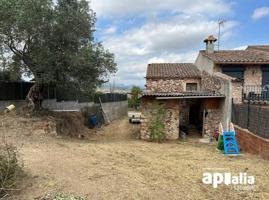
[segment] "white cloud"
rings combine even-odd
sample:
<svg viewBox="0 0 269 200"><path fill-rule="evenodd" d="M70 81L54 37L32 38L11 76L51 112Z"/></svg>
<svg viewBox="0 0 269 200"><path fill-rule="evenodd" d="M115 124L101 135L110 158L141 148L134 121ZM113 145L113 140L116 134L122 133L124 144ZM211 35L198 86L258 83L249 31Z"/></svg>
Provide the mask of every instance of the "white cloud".
<svg viewBox="0 0 269 200"><path fill-rule="evenodd" d="M217 21L209 20L201 16L177 15L164 21L152 20L139 27L133 27L132 29L128 30L121 34L104 36L102 39L106 48L110 49L110 51L115 53L119 71L117 74L118 79L117 81L121 83L136 84L143 85L146 70L148 63L159 62L193 62L197 56L199 48L204 48L203 39L211 34L217 35L218 29L218 25ZM230 38L232 29L236 26L236 22L228 21L222 30L223 36L222 41L225 41Z"/></svg>
<svg viewBox="0 0 269 200"><path fill-rule="evenodd" d="M100 35L105 47L115 54L119 70L116 76L117 83L144 85L147 65L154 62L194 62L200 48L204 48L203 40L209 35L213 34L216 36L218 32L218 24L216 19L223 14L228 14L232 12L229 4L225 4L223 0L165 0L138 0L134 1L120 0L110 1L112 0L92 0L92 5L100 19L107 22L111 22L111 26L107 28L101 27L97 30L103 29ZM224 42L231 37L233 30L237 23L233 21L227 21L222 29L222 41Z"/></svg>
<svg viewBox="0 0 269 200"><path fill-rule="evenodd" d="M244 46L241 46L233 48L233 50L246 50L248 46L246 45L242 45Z"/></svg>
<svg viewBox="0 0 269 200"><path fill-rule="evenodd" d="M103 31L101 32L106 35L113 34L117 32L117 27L115 26L110 26L110 27L106 29Z"/></svg>
<svg viewBox="0 0 269 200"><path fill-rule="evenodd" d="M231 10L230 5L223 2L223 0L181 0L139 0L134 1L120 0L114 0L113 2L110 0L92 0L92 6L95 12L96 11L98 16L112 17L123 16L134 16L138 14L140 15L142 14L154 12L166 11L168 10L173 12L194 13L203 13L209 15L220 15L229 13Z"/></svg>
<svg viewBox="0 0 269 200"><path fill-rule="evenodd" d="M173 53L164 53L159 56L154 57L150 59L149 59L148 63L170 63L168 62L175 63L181 63L179 62L189 63L194 62L195 58L197 57L198 53L197 51L191 52L193 51L188 51L190 52L182 53L177 53L179 54Z"/></svg>
<svg viewBox="0 0 269 200"><path fill-rule="evenodd" d="M193 48L197 48L202 42L204 38L210 34L217 34L218 29L218 25L216 21L211 21L198 16L194 17L180 15L172 18L167 21L151 21L147 23L140 27L136 27L129 30L126 30L123 34L104 37L103 39L106 46L122 57L133 56L139 56L148 55L152 53L171 52L176 52L185 50L190 50ZM223 35L228 39L229 32L236 24L235 22L231 21L226 23L225 27L223 29Z"/></svg>
<svg viewBox="0 0 269 200"><path fill-rule="evenodd" d="M269 7L263 7L255 9L252 15L252 19L255 20L257 20L267 16L269 16Z"/></svg>

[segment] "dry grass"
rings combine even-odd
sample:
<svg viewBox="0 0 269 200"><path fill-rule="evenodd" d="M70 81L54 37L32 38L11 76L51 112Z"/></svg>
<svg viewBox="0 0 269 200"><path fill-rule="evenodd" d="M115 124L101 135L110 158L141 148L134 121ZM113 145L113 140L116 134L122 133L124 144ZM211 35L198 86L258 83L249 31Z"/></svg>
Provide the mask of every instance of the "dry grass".
<svg viewBox="0 0 269 200"><path fill-rule="evenodd" d="M22 169L22 165L19 160L19 157L17 149L11 145L5 143L5 141L0 139L0 190L0 199L8 196L10 192L16 190L16 185L22 177L23 173Z"/></svg>
<svg viewBox="0 0 269 200"><path fill-rule="evenodd" d="M128 124L127 119L117 121L103 128L90 140L76 140L56 138L52 136L40 136L33 133L29 134L29 129L21 127L18 119L11 117L7 120L5 115L5 124L0 127L0 134L8 135L9 140L25 143L21 151L29 177L21 188L23 192L17 195L14 199L28 200L40 197L47 193L63 192L86 197L96 200L119 199L125 200L130 199L174 199L234 199L269 199L269 162L255 156L245 155L231 160L217 151L215 147L199 143L196 139L186 142L176 142L160 144L150 143L136 139L136 134L139 126ZM254 175L256 179L256 187L254 191L237 191L229 186L224 186L214 189L209 185L202 184L201 179L205 168L224 168L236 174L243 171L247 171L249 175ZM9 127L8 122L14 125ZM18 128L21 132L15 132Z"/></svg>

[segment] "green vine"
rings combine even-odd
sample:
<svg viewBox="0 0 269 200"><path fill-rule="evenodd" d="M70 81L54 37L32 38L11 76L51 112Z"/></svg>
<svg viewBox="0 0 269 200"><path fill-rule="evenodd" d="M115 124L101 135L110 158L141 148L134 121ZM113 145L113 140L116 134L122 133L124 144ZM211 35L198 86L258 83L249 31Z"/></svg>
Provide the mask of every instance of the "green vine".
<svg viewBox="0 0 269 200"><path fill-rule="evenodd" d="M150 109L152 113L151 114L149 121L150 140L150 141L155 142L161 143L162 142L166 139L165 134L165 126L164 121L165 115L165 111L162 105L155 103L151 105Z"/></svg>

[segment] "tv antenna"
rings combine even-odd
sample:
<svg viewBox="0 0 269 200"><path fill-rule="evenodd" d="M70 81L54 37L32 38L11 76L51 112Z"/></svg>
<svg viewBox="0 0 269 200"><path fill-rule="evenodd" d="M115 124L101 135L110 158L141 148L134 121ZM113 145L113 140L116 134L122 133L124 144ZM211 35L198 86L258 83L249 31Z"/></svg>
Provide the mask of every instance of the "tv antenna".
<svg viewBox="0 0 269 200"><path fill-rule="evenodd" d="M221 27L224 27L224 23L227 21L223 19L219 19L218 24L218 52L220 48L220 43L221 31Z"/></svg>

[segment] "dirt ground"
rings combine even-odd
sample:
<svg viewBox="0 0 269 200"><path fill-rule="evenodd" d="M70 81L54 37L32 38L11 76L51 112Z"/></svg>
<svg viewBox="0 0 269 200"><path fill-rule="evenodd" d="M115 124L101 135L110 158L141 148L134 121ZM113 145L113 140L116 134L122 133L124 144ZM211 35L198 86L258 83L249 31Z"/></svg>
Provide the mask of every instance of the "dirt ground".
<svg viewBox="0 0 269 200"><path fill-rule="evenodd" d="M137 139L137 134L140 126L128 124L128 119L119 120L99 130L89 139L83 140L57 136L53 132L42 131L42 126L37 126L33 132L34 125L40 123L40 119L27 120L22 117L0 115L0 136L5 136L5 140L13 143L19 146L27 176L21 185L20 191L12 198L18 200L33 200L48 193L65 192L87 197L96 200L134 200L138 199L157 200L204 199L208 200L212 199L258 199L269 200L269 162L258 157L246 154L236 158L230 159L217 151L215 146L201 143L196 138L185 141L168 142L163 144L150 143ZM210 185L203 185L202 180L203 172L207 172L209 168L221 172L225 170L235 174L246 172L250 175L254 175L256 179L255 188L247 191L239 191L231 186L219 186L216 190Z"/></svg>

